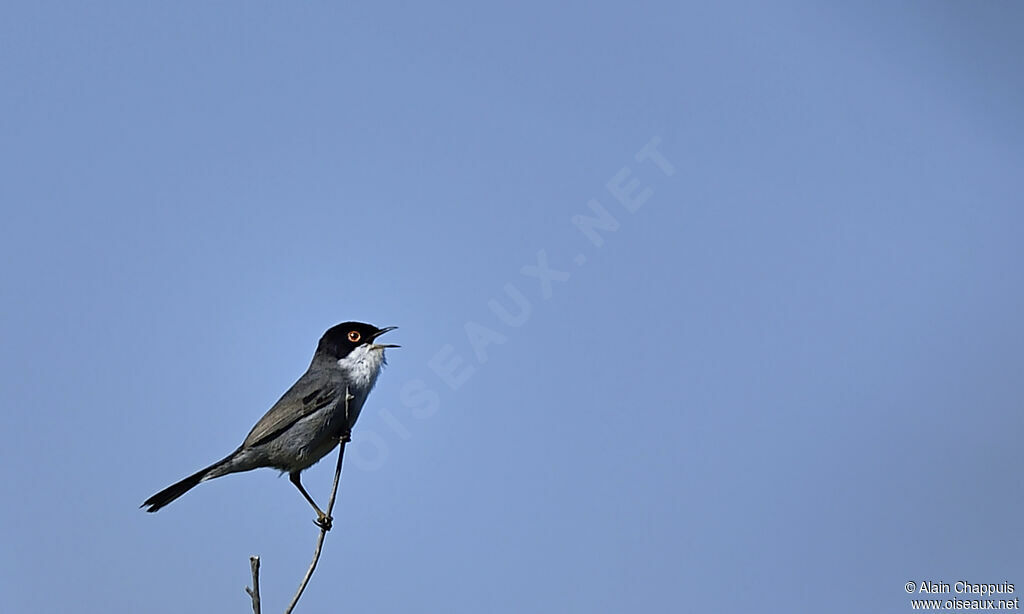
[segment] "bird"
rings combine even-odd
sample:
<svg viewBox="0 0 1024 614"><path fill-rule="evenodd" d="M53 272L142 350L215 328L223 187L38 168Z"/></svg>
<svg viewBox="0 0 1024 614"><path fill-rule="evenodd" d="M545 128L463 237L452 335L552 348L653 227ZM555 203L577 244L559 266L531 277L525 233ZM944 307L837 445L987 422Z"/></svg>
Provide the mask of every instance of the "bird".
<svg viewBox="0 0 1024 614"><path fill-rule="evenodd" d="M154 494L140 506L148 512L157 512L202 482L226 475L266 467L289 473L290 480L317 513L316 525L329 530L332 520L316 503L301 484L301 472L318 462L343 440L347 441L352 428L386 360L384 350L399 345L375 343L378 337L397 328L393 326L378 328L370 324L350 321L333 326L322 335L308 368L253 427L241 445L226 457Z"/></svg>

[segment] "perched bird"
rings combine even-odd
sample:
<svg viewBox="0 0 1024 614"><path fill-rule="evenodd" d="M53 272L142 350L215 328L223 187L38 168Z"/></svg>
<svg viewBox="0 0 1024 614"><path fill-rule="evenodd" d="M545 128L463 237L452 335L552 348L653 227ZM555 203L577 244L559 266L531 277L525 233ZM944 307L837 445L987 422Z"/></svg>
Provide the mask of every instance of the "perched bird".
<svg viewBox="0 0 1024 614"><path fill-rule="evenodd" d="M385 362L384 349L400 346L374 343L379 336L398 327L377 328L369 323L345 322L328 329L321 338L308 369L255 425L239 448L223 459L149 497L142 505L149 512L156 512L202 482L225 475L265 467L275 468L288 473L291 481L316 512L318 526L330 529L331 518L320 509L301 484L300 474L330 452L350 432Z"/></svg>

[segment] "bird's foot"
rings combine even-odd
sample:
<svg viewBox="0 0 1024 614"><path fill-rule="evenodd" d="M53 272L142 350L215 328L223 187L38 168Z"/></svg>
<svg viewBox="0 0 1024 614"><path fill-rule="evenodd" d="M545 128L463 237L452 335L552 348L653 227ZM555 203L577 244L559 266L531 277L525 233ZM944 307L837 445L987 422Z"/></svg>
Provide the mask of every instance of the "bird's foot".
<svg viewBox="0 0 1024 614"><path fill-rule="evenodd" d="M318 518L313 521L315 525L316 525L325 531L330 531L332 527L332 523L333 521L332 517L322 512L318 512Z"/></svg>

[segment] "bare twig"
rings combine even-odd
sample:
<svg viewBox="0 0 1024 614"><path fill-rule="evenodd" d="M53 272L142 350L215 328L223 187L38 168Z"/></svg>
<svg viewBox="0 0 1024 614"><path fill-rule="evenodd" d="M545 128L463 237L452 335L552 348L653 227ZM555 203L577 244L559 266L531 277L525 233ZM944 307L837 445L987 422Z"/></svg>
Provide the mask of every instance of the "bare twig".
<svg viewBox="0 0 1024 614"><path fill-rule="evenodd" d="M353 398L346 387L345 406L345 430L340 438L339 452L333 484L326 512L327 516L331 518L338 490L346 442L350 442L349 401ZM291 602L285 611L285 614L290 614L293 610L303 593L314 572L319 560L329 525L322 526L315 547L312 561Z"/></svg>
<svg viewBox="0 0 1024 614"><path fill-rule="evenodd" d="M351 440L349 413L349 402L353 398L346 387L345 398L345 429L339 440L339 452L333 484L326 512L327 518L331 518L337 495L346 443ZM285 614L290 614L297 604L312 576L318 563L327 532L330 528L330 521L320 526L320 532L315 547L312 561L291 602L285 610ZM246 587L246 591L251 598L254 614L261 614L261 607L259 589L259 574L260 560L258 556L251 556L250 560L253 582L253 588Z"/></svg>
<svg viewBox="0 0 1024 614"><path fill-rule="evenodd" d="M251 556L250 561L252 576L253 586L252 588L246 587L246 591L249 595L251 597L254 614L261 614L261 609L259 587L259 574L260 560L259 556Z"/></svg>

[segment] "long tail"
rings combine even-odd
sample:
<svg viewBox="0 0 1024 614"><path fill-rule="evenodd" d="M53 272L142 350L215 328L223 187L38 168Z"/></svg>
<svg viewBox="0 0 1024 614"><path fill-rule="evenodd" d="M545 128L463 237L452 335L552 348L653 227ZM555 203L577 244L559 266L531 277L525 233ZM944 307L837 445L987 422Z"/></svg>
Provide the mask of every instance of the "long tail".
<svg viewBox="0 0 1024 614"><path fill-rule="evenodd" d="M155 512L177 499L206 479L224 475L233 471L224 471L222 466L232 460L233 454L177 482L148 498L140 507L145 508L147 512Z"/></svg>

